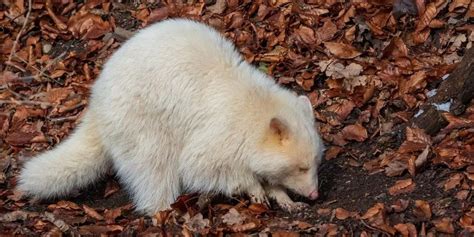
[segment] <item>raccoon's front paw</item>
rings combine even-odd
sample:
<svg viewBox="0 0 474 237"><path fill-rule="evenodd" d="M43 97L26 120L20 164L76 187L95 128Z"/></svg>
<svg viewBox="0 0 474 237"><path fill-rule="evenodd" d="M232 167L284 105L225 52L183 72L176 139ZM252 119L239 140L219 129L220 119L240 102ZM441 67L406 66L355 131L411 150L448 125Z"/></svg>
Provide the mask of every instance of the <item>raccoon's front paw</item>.
<svg viewBox="0 0 474 237"><path fill-rule="evenodd" d="M300 211L309 207L309 205L305 203L301 202L294 202L290 200L291 201L277 202L280 207L281 208L286 211L292 213Z"/></svg>
<svg viewBox="0 0 474 237"><path fill-rule="evenodd" d="M259 187L260 188L255 188L249 191L248 194L248 195L250 198L251 203L255 203L267 205L265 206L270 207L270 203L263 188Z"/></svg>
<svg viewBox="0 0 474 237"><path fill-rule="evenodd" d="M250 195L250 197L251 203L255 203L267 205L265 206L270 207L270 203L268 199L265 195L260 195L254 196L256 195Z"/></svg>
<svg viewBox="0 0 474 237"><path fill-rule="evenodd" d="M279 207L288 212L296 212L306 208L310 206L309 205L305 203L301 202L294 202L288 195L283 188L275 186L266 186L266 191L267 193L270 197L271 198L275 200Z"/></svg>

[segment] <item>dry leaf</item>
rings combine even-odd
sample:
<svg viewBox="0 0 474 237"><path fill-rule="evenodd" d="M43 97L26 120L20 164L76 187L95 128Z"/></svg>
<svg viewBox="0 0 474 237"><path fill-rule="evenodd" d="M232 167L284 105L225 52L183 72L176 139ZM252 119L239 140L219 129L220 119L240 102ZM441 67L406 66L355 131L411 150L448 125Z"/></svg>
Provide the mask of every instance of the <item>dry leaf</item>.
<svg viewBox="0 0 474 237"><path fill-rule="evenodd" d="M349 140L354 140L360 142L361 142L367 139L368 137L367 131L362 125L358 124L353 124L355 125L349 125L345 127L342 131L342 133L344 137L344 139Z"/></svg>
<svg viewBox="0 0 474 237"><path fill-rule="evenodd" d="M83 205L84 212L91 217L97 220L102 220L105 218L97 212L97 211L92 208L88 207L87 205Z"/></svg>
<svg viewBox="0 0 474 237"><path fill-rule="evenodd" d="M429 203L423 200L416 200L415 203L415 207L413 210L414 215L415 215L419 218L424 219L422 220L427 220L431 219L432 214L430 205L429 204Z"/></svg>
<svg viewBox="0 0 474 237"><path fill-rule="evenodd" d="M401 223L394 226L394 228L404 237L414 237L418 236L417 233L416 227L412 223L408 223L404 224Z"/></svg>
<svg viewBox="0 0 474 237"><path fill-rule="evenodd" d="M354 58L360 55L361 53L355 48L353 46L341 43L329 42L325 42L324 44L326 48L330 51L330 53L340 58L345 59L349 59Z"/></svg>
<svg viewBox="0 0 474 237"><path fill-rule="evenodd" d="M412 179L407 179L403 180L400 180L396 181L395 185L394 185L388 189L390 195L398 195L404 193L412 192L414 190L415 186L415 184Z"/></svg>
<svg viewBox="0 0 474 237"><path fill-rule="evenodd" d="M454 234L454 227L450 218L446 217L443 218L434 220L433 219L433 223L438 231L449 234Z"/></svg>
<svg viewBox="0 0 474 237"><path fill-rule="evenodd" d="M222 220L224 224L225 223L229 225L241 225L244 221L246 218L239 213L235 208L231 208L228 212L228 213L222 216Z"/></svg>
<svg viewBox="0 0 474 237"><path fill-rule="evenodd" d="M350 217L351 215L352 214L348 211L342 208L336 208L335 211L335 217L340 220L344 220Z"/></svg>
<svg viewBox="0 0 474 237"><path fill-rule="evenodd" d="M326 160L330 160L337 157L338 154L343 151L343 148L338 146L330 146L325 152L325 158Z"/></svg>

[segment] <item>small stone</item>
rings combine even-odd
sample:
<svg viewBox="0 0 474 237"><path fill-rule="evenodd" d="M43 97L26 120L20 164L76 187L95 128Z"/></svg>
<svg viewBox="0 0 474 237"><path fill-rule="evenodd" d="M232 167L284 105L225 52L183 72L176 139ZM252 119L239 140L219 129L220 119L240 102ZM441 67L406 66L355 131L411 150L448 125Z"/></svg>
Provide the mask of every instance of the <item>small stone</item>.
<svg viewBox="0 0 474 237"><path fill-rule="evenodd" d="M42 50L44 54L48 54L51 50L52 49L52 45L48 43L44 43L42 47Z"/></svg>

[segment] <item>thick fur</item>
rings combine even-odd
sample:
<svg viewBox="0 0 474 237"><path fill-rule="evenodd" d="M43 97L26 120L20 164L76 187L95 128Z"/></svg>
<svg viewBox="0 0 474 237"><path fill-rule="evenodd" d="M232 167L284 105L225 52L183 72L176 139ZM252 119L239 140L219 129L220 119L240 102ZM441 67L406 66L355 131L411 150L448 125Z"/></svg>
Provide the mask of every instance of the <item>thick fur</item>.
<svg viewBox="0 0 474 237"><path fill-rule="evenodd" d="M316 198L318 185L317 172L323 149L320 138L315 130L312 107L306 97L299 97L280 87L269 77L244 61L231 42L225 39L215 30L203 24L188 20L178 19L164 21L148 27L137 34L116 51L105 65L101 74L93 87L89 107L80 126L67 140L53 149L30 160L21 172L19 183L20 190L41 199L63 196L94 181L112 164L125 187L130 191L137 210L150 214L167 208L182 192L220 193L227 195L249 194L254 202L265 202L267 197L273 198L283 207L290 210L300 206L287 196L285 188L312 199Z"/></svg>

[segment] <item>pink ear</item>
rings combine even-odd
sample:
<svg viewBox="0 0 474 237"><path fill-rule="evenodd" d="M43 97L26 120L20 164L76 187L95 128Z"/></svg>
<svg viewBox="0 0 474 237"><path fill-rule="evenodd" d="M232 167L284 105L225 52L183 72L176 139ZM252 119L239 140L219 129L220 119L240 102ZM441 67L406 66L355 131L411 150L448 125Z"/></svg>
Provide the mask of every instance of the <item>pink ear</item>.
<svg viewBox="0 0 474 237"><path fill-rule="evenodd" d="M288 139L289 135L289 133L288 126L281 121L280 119L276 118L272 118L270 122L270 128L273 134L277 136L281 142L283 140Z"/></svg>

